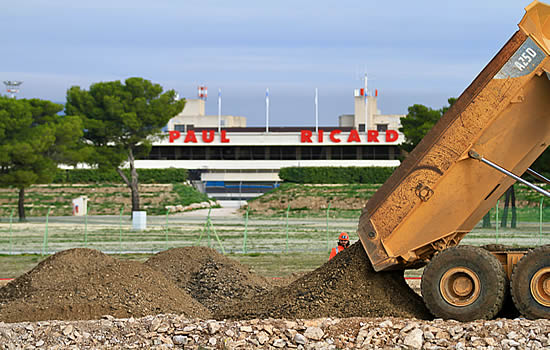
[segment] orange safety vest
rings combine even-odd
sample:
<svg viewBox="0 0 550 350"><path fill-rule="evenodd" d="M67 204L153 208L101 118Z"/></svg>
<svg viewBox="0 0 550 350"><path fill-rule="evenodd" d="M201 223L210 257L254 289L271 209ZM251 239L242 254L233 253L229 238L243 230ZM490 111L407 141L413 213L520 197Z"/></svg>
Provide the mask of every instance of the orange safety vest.
<svg viewBox="0 0 550 350"><path fill-rule="evenodd" d="M331 249L331 254L330 252L329 260L335 257L337 254L345 249L345 247L338 245L337 246L337 247Z"/></svg>

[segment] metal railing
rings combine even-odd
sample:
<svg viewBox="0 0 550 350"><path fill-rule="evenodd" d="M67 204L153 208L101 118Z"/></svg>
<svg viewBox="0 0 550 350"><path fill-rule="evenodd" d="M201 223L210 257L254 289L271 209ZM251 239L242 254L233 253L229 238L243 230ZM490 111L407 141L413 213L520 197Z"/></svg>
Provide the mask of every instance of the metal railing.
<svg viewBox="0 0 550 350"><path fill-rule="evenodd" d="M119 215L100 215L77 217L53 217L48 214L44 217L30 217L26 223L16 222L13 209L9 218L2 218L0 225L0 254L18 254L27 253L44 255L75 247L92 248L108 253L153 253L175 247L199 245L206 245L225 253L271 253L328 252L336 243L339 233L344 231L349 233L352 241L357 239L356 232L359 218L338 218L338 212L329 205L323 216L292 218L292 207L288 205L282 216L260 218L250 215L248 209L240 215L229 217L213 216L210 210L207 215L187 216L174 215L148 216L146 230L133 230L130 215L124 213L124 207L120 208ZM462 241L467 244L481 245L493 243L525 247L550 244L550 207L545 207L545 200L541 197L539 207L520 207L515 209L515 228L502 224L503 209L500 203L489 212L489 227L484 227L481 221ZM508 216L512 216L512 209L508 209Z"/></svg>

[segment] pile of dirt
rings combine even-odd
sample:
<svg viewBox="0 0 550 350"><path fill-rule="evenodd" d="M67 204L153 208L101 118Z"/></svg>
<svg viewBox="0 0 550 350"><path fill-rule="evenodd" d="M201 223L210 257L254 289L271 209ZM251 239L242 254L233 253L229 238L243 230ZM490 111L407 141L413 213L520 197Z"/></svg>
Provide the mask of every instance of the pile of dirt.
<svg viewBox="0 0 550 350"><path fill-rule="evenodd" d="M32 270L0 289L0 321L9 322L52 320L74 320L97 319L106 314L122 318L168 313L181 314L189 318L245 319L267 318L370 317L411 317L426 319L431 317L420 297L411 290L404 280L402 271L375 273L359 241L314 271L306 274L286 286L250 272L247 267L207 247L188 247L171 249L157 254L145 262L121 261L91 249L72 249L55 254L42 262Z"/></svg>
<svg viewBox="0 0 550 350"><path fill-rule="evenodd" d="M228 258L213 249L205 247L184 247L182 248L175 248L158 253L147 260L144 264L159 271L211 311L216 311L223 305L244 298L255 296L272 288L271 280L253 273L245 266L234 260Z"/></svg>
<svg viewBox="0 0 550 350"><path fill-rule="evenodd" d="M96 319L104 315L110 315L121 318L134 317L164 313L177 313L192 318L207 318L211 316L209 311L157 271L138 262L118 260L95 250L78 248L60 252L43 261L32 270L16 279L0 289L0 321L9 322L52 320L77 320Z"/></svg>
<svg viewBox="0 0 550 350"><path fill-rule="evenodd" d="M286 318L349 317L401 317L427 319L432 318L422 300L405 282L402 271L382 272L375 273L359 241L317 269L309 273L285 287L277 288L254 297L227 305L214 316L219 319Z"/></svg>

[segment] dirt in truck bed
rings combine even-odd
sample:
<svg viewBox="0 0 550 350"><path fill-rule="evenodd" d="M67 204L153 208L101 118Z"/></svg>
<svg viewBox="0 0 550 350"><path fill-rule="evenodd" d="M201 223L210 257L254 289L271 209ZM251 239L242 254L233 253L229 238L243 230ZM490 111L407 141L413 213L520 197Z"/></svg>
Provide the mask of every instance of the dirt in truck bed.
<svg viewBox="0 0 550 350"><path fill-rule="evenodd" d="M56 320L98 319L105 315L125 318L166 313L182 314L189 318L214 319L289 318L342 317L362 316L384 317L388 316L403 317L430 318L420 297L411 290L404 280L402 272L374 273L361 246L357 243L314 271L306 274L285 286L275 286L272 279L262 277L249 271L247 267L220 254L212 249L201 247L176 248L157 254L144 263L120 260L91 249L72 249L55 254L42 262L33 269L0 289L0 321L9 322Z"/></svg>

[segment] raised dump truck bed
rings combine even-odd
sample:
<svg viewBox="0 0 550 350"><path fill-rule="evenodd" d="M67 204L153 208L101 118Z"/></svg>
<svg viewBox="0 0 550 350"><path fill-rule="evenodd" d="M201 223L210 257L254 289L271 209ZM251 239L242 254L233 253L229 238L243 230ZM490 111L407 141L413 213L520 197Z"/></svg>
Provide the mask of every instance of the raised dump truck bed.
<svg viewBox="0 0 550 350"><path fill-rule="evenodd" d="M526 13L519 25L520 30L516 32L400 166L368 202L360 218L358 234L375 270L407 268L425 264L431 260L423 276L423 295L430 310L440 317L463 319L492 317L498 312L507 293L507 275L499 261L506 261L505 252L498 257L474 247L455 247L474 227L505 192L545 150L550 142L550 6L536 1L526 8ZM535 309L518 305L521 311L531 317L548 317L550 313L550 249L541 247L538 258L545 261L534 288ZM493 270L479 271L477 267L463 267L461 261L477 261L481 265L493 266ZM488 288L505 289L492 301L483 300ZM487 285L480 274L495 274L499 278ZM434 305L429 299L430 293L441 299ZM438 268L438 272L434 273L435 265L449 265ZM548 196L548 192L534 186L540 192ZM480 304L492 304L482 308Z"/></svg>

